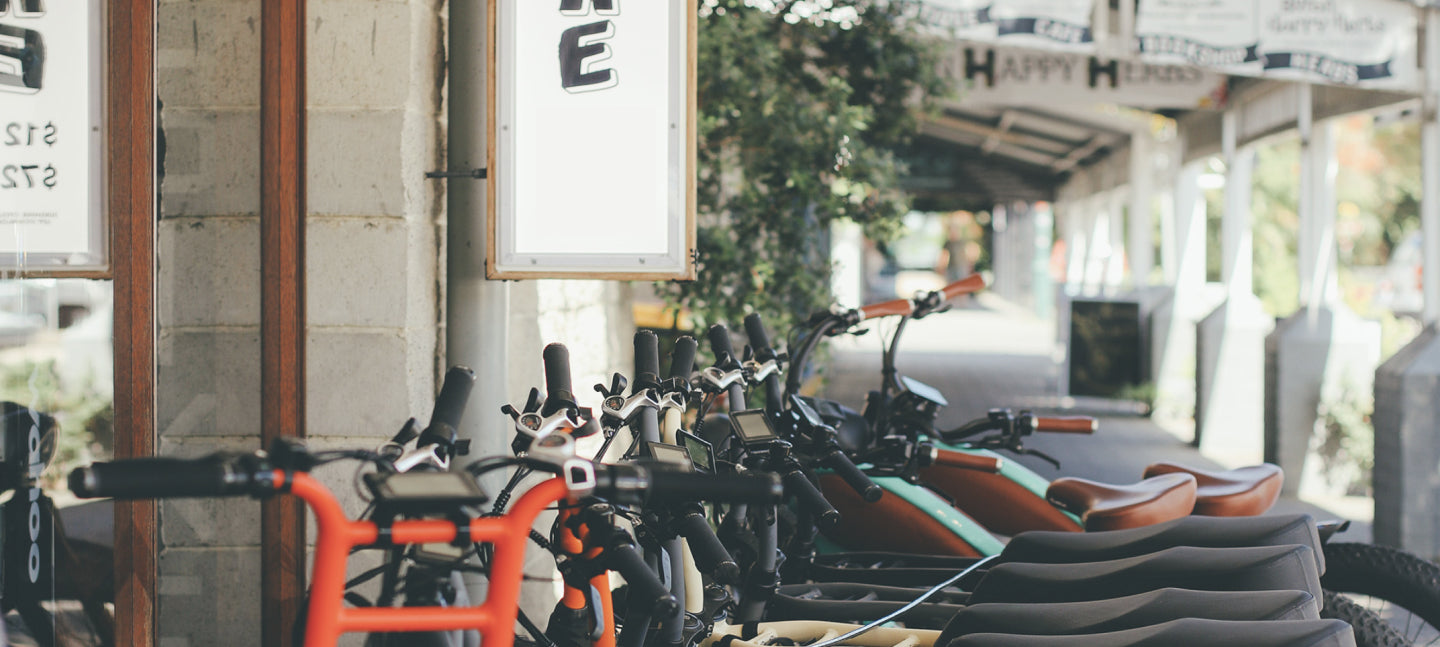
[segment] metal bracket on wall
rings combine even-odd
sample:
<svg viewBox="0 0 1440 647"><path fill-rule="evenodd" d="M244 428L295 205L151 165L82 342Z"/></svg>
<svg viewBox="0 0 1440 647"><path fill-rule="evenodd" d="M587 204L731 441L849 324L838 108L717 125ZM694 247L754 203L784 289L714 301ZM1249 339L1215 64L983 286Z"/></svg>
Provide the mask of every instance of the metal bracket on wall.
<svg viewBox="0 0 1440 647"><path fill-rule="evenodd" d="M470 178L475 179L487 179L487 168L478 168L480 169L434 171L426 172L425 177L428 179Z"/></svg>

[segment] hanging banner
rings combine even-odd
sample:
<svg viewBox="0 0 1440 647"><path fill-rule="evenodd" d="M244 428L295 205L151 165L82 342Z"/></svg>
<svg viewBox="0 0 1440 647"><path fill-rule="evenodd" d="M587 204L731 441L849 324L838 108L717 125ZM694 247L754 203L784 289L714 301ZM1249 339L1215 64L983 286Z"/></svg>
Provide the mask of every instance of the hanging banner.
<svg viewBox="0 0 1440 647"><path fill-rule="evenodd" d="M996 35L996 26L992 17L993 7L998 0L908 0L903 6L905 16L916 23L920 31L937 37L970 41L993 42Z"/></svg>
<svg viewBox="0 0 1440 647"><path fill-rule="evenodd" d="M959 90L960 104L980 106L1046 106L1114 104L1149 110L1168 109L1219 109L1225 106L1228 86L1226 75L1188 65L1165 65L1132 60L1109 60L1077 54L959 44L950 48L942 57L939 67L940 76L952 81Z"/></svg>
<svg viewBox="0 0 1440 647"><path fill-rule="evenodd" d="M107 251L102 189L101 32L101 0L78 2L41 2L37 0L0 1L0 271L23 271L29 276L105 269Z"/></svg>
<svg viewBox="0 0 1440 647"><path fill-rule="evenodd" d="M490 153L488 166L490 247L486 256L487 276L493 279L557 278L692 279L695 226L695 0L656 2L609 0L490 0L492 14L491 85Z"/></svg>
<svg viewBox="0 0 1440 647"><path fill-rule="evenodd" d="M1254 0L1143 0L1139 6L1136 18L1136 46L1142 58L1159 63L1190 64L1221 70L1231 74L1258 76L1262 71Z"/></svg>
<svg viewBox="0 0 1440 647"><path fill-rule="evenodd" d="M995 0L989 15L995 24L996 44L1019 47L1027 47L1084 52L1093 51L1093 35L1091 29L1093 14L1093 0Z"/></svg>
<svg viewBox="0 0 1440 647"><path fill-rule="evenodd" d="M1418 89L1420 85L1417 55L1417 9L1413 4L1392 0L1258 0L1257 19L1264 76L1341 85L1390 89Z"/></svg>

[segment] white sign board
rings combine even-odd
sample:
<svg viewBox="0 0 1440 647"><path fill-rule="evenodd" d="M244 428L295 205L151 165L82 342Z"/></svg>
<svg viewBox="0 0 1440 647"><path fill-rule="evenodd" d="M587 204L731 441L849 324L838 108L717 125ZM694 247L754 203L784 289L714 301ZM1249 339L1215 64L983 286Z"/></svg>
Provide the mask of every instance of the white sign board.
<svg viewBox="0 0 1440 647"><path fill-rule="evenodd" d="M1334 0L1303 2L1292 0L1258 0L1257 18L1265 76L1361 87L1393 89L1418 89L1420 85L1417 52L1418 9L1412 4L1395 0Z"/></svg>
<svg viewBox="0 0 1440 647"><path fill-rule="evenodd" d="M107 262L102 177L101 40L101 0L74 1L0 0L0 270L34 273L104 269Z"/></svg>
<svg viewBox="0 0 1440 647"><path fill-rule="evenodd" d="M694 60L696 8L692 0L490 0L496 16L492 30L492 113L488 171L491 245L487 257L487 277L503 279L569 277L632 279L693 278L694 216Z"/></svg>
<svg viewBox="0 0 1440 647"><path fill-rule="evenodd" d="M1158 62L1199 65L1241 75L1259 75L1262 71L1259 53L1259 38L1255 16L1255 0L1144 0L1139 6L1136 18L1136 43L1142 57Z"/></svg>
<svg viewBox="0 0 1440 647"><path fill-rule="evenodd" d="M951 47L942 57L939 70L942 77L953 81L960 90L960 104L979 106L1029 106L1059 109L1075 105L1116 104L1141 109L1218 109L1224 107L1227 97L1227 79L1223 74L1186 65L1169 65L1130 60L1107 60L1085 55L1024 49L1005 49L961 44Z"/></svg>

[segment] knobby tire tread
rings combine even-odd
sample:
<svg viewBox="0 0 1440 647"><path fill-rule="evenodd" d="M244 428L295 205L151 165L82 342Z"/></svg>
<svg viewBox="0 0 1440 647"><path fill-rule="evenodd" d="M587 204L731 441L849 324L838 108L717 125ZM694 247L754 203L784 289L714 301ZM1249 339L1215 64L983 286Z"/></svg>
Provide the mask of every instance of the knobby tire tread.
<svg viewBox="0 0 1440 647"><path fill-rule="evenodd" d="M1326 619L1339 619L1351 625L1356 641L1357 647L1408 647L1413 644L1396 629L1378 616L1341 594L1327 589L1322 591L1323 605L1320 615Z"/></svg>
<svg viewBox="0 0 1440 647"><path fill-rule="evenodd" d="M1354 543L1333 543L1325 545L1326 573L1321 577L1322 588L1340 592L1369 595L1399 606L1418 616L1434 627L1440 630L1440 566L1403 551L1389 547Z"/></svg>

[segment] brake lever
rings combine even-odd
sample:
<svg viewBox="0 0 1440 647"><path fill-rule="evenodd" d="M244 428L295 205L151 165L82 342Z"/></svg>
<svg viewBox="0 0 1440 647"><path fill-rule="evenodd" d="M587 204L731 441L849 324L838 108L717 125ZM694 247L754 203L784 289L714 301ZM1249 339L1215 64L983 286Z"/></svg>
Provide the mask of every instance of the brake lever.
<svg viewBox="0 0 1440 647"><path fill-rule="evenodd" d="M1059 460L1039 450L1031 449L1025 449L1021 452L1022 454L1035 456L1051 464L1058 470L1062 466Z"/></svg>

